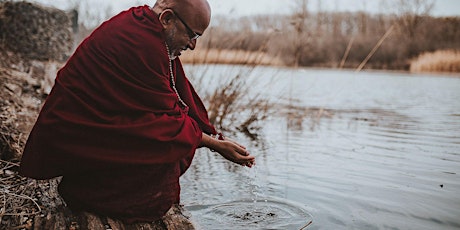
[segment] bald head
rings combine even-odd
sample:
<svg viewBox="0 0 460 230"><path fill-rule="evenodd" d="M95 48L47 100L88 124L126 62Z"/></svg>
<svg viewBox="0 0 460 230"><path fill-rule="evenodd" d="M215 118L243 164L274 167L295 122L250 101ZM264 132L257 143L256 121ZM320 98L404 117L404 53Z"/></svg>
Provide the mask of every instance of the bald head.
<svg viewBox="0 0 460 230"><path fill-rule="evenodd" d="M159 20L162 25L166 44L169 49L169 58L172 60L181 55L181 52L188 49L193 50L195 49L198 37L202 35L209 25L211 17L211 11L209 3L205 0L157 0L157 1L152 10L157 14Z"/></svg>
<svg viewBox="0 0 460 230"><path fill-rule="evenodd" d="M163 11L168 9L172 9L177 13L185 20L191 25L189 25L192 29L196 29L198 31L204 31L209 25L211 17L211 9L209 3L205 0L157 0L152 10L159 15Z"/></svg>

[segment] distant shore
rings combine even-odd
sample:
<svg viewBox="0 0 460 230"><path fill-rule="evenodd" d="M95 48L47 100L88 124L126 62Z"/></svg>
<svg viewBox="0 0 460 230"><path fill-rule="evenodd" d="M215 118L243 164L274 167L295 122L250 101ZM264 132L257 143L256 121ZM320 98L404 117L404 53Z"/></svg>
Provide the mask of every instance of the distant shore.
<svg viewBox="0 0 460 230"><path fill-rule="evenodd" d="M272 56L266 53L262 52L253 52L241 50L229 50L207 49L198 49L191 51L186 51L182 54L180 58L182 62L192 64L223 64L246 65L258 65L281 66L285 66L285 64L280 58Z"/></svg>
<svg viewBox="0 0 460 230"><path fill-rule="evenodd" d="M285 66L287 65L278 57L274 57L269 54L262 52L255 52L240 50L229 50L207 49L198 49L191 51L187 51L182 54L180 58L183 63L192 64L222 64L245 65ZM415 73L460 73L460 51L450 50L442 50L429 53L424 53L417 58L410 61L410 72Z"/></svg>

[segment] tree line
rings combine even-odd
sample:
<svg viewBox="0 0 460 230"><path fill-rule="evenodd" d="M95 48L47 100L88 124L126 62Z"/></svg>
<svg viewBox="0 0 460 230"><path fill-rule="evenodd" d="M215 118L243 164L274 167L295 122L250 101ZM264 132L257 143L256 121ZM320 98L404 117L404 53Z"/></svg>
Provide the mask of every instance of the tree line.
<svg viewBox="0 0 460 230"><path fill-rule="evenodd" d="M291 0L294 4L291 14L281 14L259 15L240 17L217 15L213 18L211 26L199 40L198 49L239 50L261 52L281 60L288 66L301 66L347 68L361 68L392 69L405 70L409 69L411 60L424 53L442 50L460 51L460 17L434 17L429 14L435 5L435 0L405 0L381 1L395 9L392 14L390 9L386 14L371 14L364 12L331 12L319 10L314 12L310 11L309 0ZM75 5L72 12L79 17L74 19L74 23L79 23L77 32L75 37L76 45L104 20L111 17L111 9L92 9L88 1L69 0Z"/></svg>
<svg viewBox="0 0 460 230"><path fill-rule="evenodd" d="M281 58L289 66L305 66L357 68L365 59L369 58L365 68L390 69L409 69L410 60L425 52L432 52L438 50L460 50L460 17L434 17L427 15L405 15L398 17L391 15L373 15L363 12L322 12L316 13L300 12L299 14L287 15L262 15L237 18L217 17L210 28L200 40L200 46L212 49L231 49L255 51L263 51L270 55ZM370 56L374 48L375 52Z"/></svg>

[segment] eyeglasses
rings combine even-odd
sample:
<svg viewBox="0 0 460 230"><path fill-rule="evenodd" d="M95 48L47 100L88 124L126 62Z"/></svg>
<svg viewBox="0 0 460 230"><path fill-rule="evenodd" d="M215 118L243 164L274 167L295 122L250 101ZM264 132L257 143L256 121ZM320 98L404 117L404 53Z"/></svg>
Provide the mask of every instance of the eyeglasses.
<svg viewBox="0 0 460 230"><path fill-rule="evenodd" d="M178 14L174 11L173 11L175 15L181 22L186 28L188 31L188 33L190 40L195 40L199 38L202 35L198 34L192 30Z"/></svg>

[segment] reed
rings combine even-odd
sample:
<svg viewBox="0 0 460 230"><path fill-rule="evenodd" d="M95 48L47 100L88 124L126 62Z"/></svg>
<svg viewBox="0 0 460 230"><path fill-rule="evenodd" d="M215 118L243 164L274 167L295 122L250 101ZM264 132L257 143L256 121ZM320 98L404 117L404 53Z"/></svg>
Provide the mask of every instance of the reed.
<svg viewBox="0 0 460 230"><path fill-rule="evenodd" d="M279 66L285 65L279 58L268 55L265 51L270 38L269 36L263 40L258 48L252 51L238 50L216 49L210 48L209 42L202 44L206 48L197 49L192 52L186 52L181 57L181 62L192 64L224 64L229 65L229 71L224 78L220 78L220 81L215 89L210 92L203 92L208 88L202 80L202 76L194 76L197 88L203 91L198 93L203 96L203 101L207 105L209 117L212 124L218 129L232 136L240 132L252 140L260 140L259 131L262 126L261 122L267 118L271 111L271 102L261 97L260 93L249 94L252 88L264 88L259 84L266 85L270 85L270 80L265 79L262 81L250 82L248 78L258 66L264 65ZM238 38L232 41L236 43L243 42L242 38Z"/></svg>
<svg viewBox="0 0 460 230"><path fill-rule="evenodd" d="M248 79L248 77L255 69L234 65L229 65L228 68L229 73L223 77L215 78L214 81L218 81L216 88L211 89L207 86L208 82L204 78L204 74L200 74L196 75L192 74L189 76L198 90L198 94L202 96L203 101L207 108L210 122L219 130L223 131L225 135L236 136L240 133L252 140L260 140L259 132L263 125L262 123L269 115L272 111L271 102L261 96L260 92L254 92L251 87L262 88L266 88L265 85L271 85L271 80L264 79L264 81L258 83ZM210 66L205 67L207 70Z"/></svg>
<svg viewBox="0 0 460 230"><path fill-rule="evenodd" d="M437 50L439 51L424 53L422 54L415 59L411 61L410 71L415 73L426 72L447 72L456 73L460 72L460 51L452 50Z"/></svg>
<svg viewBox="0 0 460 230"><path fill-rule="evenodd" d="M191 52L187 52L183 53L181 57L181 61L185 63L196 64L222 64L245 65L260 65L281 66L285 65L283 61L278 57L274 57L264 52L258 51L232 50L208 49L198 49Z"/></svg>

